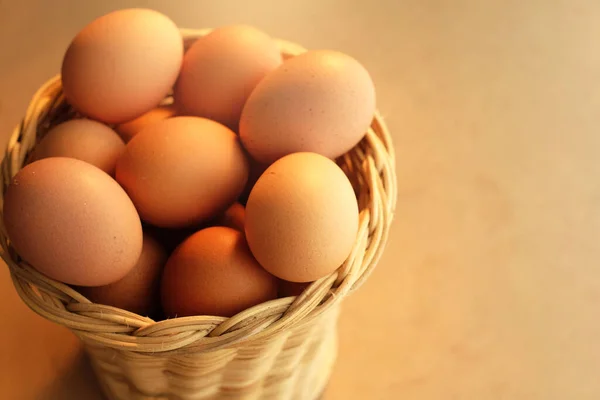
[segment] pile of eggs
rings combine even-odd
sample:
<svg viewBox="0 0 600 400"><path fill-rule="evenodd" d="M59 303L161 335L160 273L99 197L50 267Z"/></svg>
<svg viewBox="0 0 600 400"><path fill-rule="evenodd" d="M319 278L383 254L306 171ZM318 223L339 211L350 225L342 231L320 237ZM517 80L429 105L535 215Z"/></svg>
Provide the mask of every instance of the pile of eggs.
<svg viewBox="0 0 600 400"><path fill-rule="evenodd" d="M295 295L307 284L335 271L350 254L358 231L359 210L353 186L334 160L361 141L375 113L375 90L367 70L353 58L335 51L310 51L284 59L277 41L251 26L228 26L216 29L193 43L185 52L179 28L166 16L146 8L115 11L93 21L74 38L64 57L61 76L65 99L77 112L78 117L53 127L43 136L5 192L3 215L8 238L21 258L44 275L72 286L93 302L114 306L143 315L173 317L199 315L231 316L257 304L282 296Z"/></svg>

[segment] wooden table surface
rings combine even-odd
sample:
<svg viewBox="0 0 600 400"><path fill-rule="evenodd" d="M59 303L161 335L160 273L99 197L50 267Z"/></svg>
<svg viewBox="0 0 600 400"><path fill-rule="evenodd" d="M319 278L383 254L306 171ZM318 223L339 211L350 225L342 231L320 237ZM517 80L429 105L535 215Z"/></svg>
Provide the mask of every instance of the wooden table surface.
<svg viewBox="0 0 600 400"><path fill-rule="evenodd" d="M37 87L59 70L61 57L72 36L91 19L116 7L145 6L163 11L183 27L204 27L244 22L311 48L333 48L347 52L365 63L377 85L379 107L392 130L398 154L399 204L389 246L376 272L362 289L346 301L340 325L340 355L325 398L333 400L437 400L458 399L579 400L600 398L600 318L600 162L597 158L600 147L600 3L594 1L513 0L491 1L477 0L285 1L84 1L0 0L0 132L3 145ZM94 380L76 339L69 332L34 315L19 300L4 268L0 268L0 387L6 400L100 400Z"/></svg>

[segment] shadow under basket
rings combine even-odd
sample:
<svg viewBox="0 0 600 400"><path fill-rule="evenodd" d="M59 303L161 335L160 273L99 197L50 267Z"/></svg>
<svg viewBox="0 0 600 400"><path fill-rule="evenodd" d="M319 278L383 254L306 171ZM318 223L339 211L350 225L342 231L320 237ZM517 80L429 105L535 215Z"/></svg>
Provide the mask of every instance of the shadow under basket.
<svg viewBox="0 0 600 400"><path fill-rule="evenodd" d="M380 116L376 115L363 141L337 160L355 188L360 208L360 224L356 242L349 257L337 271L311 284L300 296L283 298L258 305L230 318L203 316L170 319L158 322L117 308L92 303L68 286L44 276L20 259L8 241L3 222L0 226L1 255L8 265L15 288L22 299L34 312L56 323L67 327L82 340L105 395L112 400L148 399L175 400L236 399L315 400L324 390L335 360L337 345L337 321L340 303L343 298L362 284L379 260L387 240L396 200L395 158L390 136ZM2 166L3 195L12 178L22 167L37 141L52 127L77 115L64 100L59 76L45 84L35 95L23 120L10 139ZM279 40L283 55L288 58L305 50L299 45ZM209 30L181 30L186 47Z"/></svg>

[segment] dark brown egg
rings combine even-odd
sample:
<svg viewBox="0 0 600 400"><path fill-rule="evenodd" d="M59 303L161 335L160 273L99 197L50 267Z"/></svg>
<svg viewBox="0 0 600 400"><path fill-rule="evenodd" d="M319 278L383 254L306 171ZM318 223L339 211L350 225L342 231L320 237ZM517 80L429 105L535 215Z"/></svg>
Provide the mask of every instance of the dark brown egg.
<svg viewBox="0 0 600 400"><path fill-rule="evenodd" d="M188 238L176 249L167 262L163 275L161 287L161 296L163 308L168 317L177 317L199 315L209 315L230 317L248 308L277 297L277 280L259 265L250 252L243 234L236 230L225 227L212 227L200 231Z"/></svg>

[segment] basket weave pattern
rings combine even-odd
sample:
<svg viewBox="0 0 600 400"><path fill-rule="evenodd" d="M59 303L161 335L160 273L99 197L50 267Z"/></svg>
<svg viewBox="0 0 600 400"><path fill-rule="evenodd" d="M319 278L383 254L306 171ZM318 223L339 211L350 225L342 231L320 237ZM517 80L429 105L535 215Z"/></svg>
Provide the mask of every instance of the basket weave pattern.
<svg viewBox="0 0 600 400"><path fill-rule="evenodd" d="M364 282L378 261L386 243L395 207L397 193L394 152L390 137L381 117L377 114L364 140L337 161L350 178L359 198L360 218L359 231L352 253L337 271L315 282L301 296L282 298L258 305L230 318L203 316L179 318L155 322L151 319L112 307L92 303L69 286L53 280L39 273L20 258L10 246L3 222L0 226L1 255L8 265L15 288L24 302L38 314L70 329L83 341L105 394L112 400L149 399L176 400L237 399L314 400L325 387L335 359L337 345L336 328L340 301ZM59 76L45 84L35 95L22 122L15 130L9 141L4 159L1 165L3 195L12 178L22 167L35 144L50 128L77 115L64 100ZM299 45L279 40L283 55L290 56L304 51ZM182 30L186 46L208 31Z"/></svg>

